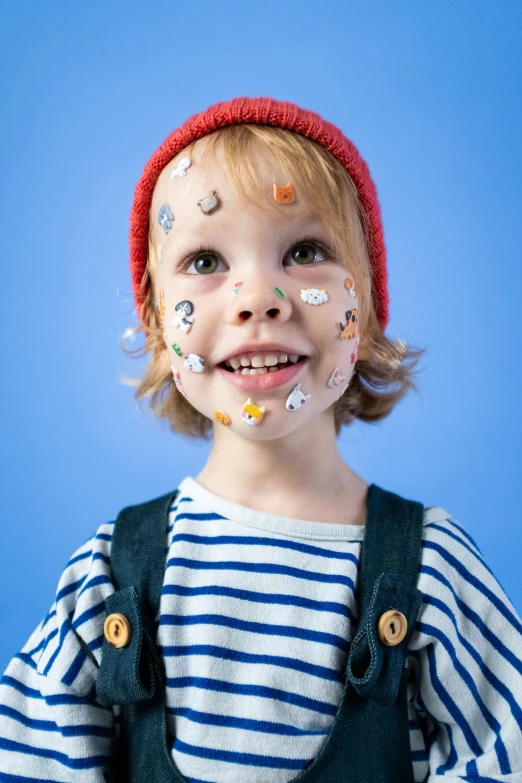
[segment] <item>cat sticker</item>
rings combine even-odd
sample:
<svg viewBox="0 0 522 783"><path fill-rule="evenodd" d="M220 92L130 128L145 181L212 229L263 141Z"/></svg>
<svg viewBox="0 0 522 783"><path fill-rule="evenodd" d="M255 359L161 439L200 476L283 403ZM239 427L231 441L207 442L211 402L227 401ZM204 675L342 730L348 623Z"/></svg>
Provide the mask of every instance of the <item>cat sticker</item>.
<svg viewBox="0 0 522 783"><path fill-rule="evenodd" d="M347 381L346 377L341 374L339 368L335 368L330 377L327 384L328 388L332 389L338 387Z"/></svg>
<svg viewBox="0 0 522 783"><path fill-rule="evenodd" d="M274 183L273 189L274 200L278 203L285 204L289 204L293 202L295 198L295 193L292 186L289 182L286 186L279 186Z"/></svg>
<svg viewBox="0 0 522 783"><path fill-rule="evenodd" d="M248 424L254 426L258 425L262 422L266 407L259 407L253 403L252 404L251 398L248 398L240 413L242 419Z"/></svg>
<svg viewBox="0 0 522 783"><path fill-rule="evenodd" d="M184 367L194 372L200 373L204 371L206 363L204 359L195 354L185 354L184 359Z"/></svg>
<svg viewBox="0 0 522 783"><path fill-rule="evenodd" d="M301 408L304 403L309 399L310 399L311 395L305 395L300 391L301 384L299 383L294 387L292 391L288 397L286 402L286 406L287 410L292 411Z"/></svg>
<svg viewBox="0 0 522 783"><path fill-rule="evenodd" d="M345 315L347 323L344 325L340 322L341 336L341 340L350 339L355 339L357 335L358 311L354 309L355 310L346 311Z"/></svg>
<svg viewBox="0 0 522 783"><path fill-rule="evenodd" d="M319 305L330 300L328 296L324 289L310 288L312 289L301 289L300 297L303 301L308 303L312 305Z"/></svg>
<svg viewBox="0 0 522 783"><path fill-rule="evenodd" d="M220 202L216 191L212 191L209 195L202 199L200 199L197 203L200 207L203 213L208 215L212 213L220 206Z"/></svg>
<svg viewBox="0 0 522 783"><path fill-rule="evenodd" d="M165 234L168 234L172 227L172 223L174 218L171 210L168 204L163 204L158 213L158 221L159 225L163 227Z"/></svg>

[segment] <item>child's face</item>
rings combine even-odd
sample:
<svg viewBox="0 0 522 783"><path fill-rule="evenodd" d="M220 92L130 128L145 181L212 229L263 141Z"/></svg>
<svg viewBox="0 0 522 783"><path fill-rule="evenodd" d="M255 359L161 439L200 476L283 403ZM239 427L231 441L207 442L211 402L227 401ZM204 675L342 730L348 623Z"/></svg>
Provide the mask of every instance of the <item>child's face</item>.
<svg viewBox="0 0 522 783"><path fill-rule="evenodd" d="M177 387L195 408L213 421L213 425L252 439L278 438L308 424L329 409L333 418L333 404L348 386L357 358L358 334L358 302L351 272L334 253L329 230L305 202L296 184L294 201L286 188L279 191L280 204L274 199L274 185L287 186L287 179L270 164L259 162L259 174L266 183L266 192L276 208L246 202L234 192L219 161L200 166L197 148L187 169L178 163L187 155L181 154L163 170L155 189L152 204L155 244L161 247L155 282L170 362ZM241 372L224 369L225 358ZM287 360L288 369L269 370ZM261 346L276 343L282 348L268 349ZM243 373L247 356L250 360L247 374ZM294 363L295 355L306 359Z"/></svg>

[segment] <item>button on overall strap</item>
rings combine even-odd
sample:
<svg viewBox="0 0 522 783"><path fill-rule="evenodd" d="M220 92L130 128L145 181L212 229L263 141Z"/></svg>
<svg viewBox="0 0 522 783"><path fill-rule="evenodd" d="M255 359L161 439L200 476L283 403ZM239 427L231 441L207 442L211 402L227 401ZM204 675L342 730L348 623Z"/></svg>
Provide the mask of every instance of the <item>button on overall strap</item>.
<svg viewBox="0 0 522 783"><path fill-rule="evenodd" d="M167 743L164 662L155 645L158 613L165 570L167 549L167 526L170 509L177 495L177 491L143 504L125 508L119 514L114 528L111 549L111 572L116 591L105 600L106 618L101 663L97 679L96 691L98 700L106 706L121 705L121 734L115 754L111 780L121 783L186 783L175 767Z"/></svg>

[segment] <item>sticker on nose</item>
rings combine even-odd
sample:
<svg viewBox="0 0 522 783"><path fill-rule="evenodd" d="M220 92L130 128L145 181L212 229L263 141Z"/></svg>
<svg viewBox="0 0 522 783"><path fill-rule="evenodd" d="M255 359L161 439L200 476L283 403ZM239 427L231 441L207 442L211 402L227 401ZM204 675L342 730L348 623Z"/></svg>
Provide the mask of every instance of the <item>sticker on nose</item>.
<svg viewBox="0 0 522 783"><path fill-rule="evenodd" d="M174 217L170 208L168 204L163 204L158 213L158 221L159 225L163 227L165 234L168 234L171 228Z"/></svg>
<svg viewBox="0 0 522 783"><path fill-rule="evenodd" d="M280 299L284 299L285 297L284 293L277 287L274 287L273 289L276 294Z"/></svg>
<svg viewBox="0 0 522 783"><path fill-rule="evenodd" d="M201 209L204 214L209 215L219 208L220 204L218 195L216 191L212 191L209 195L202 199L197 202Z"/></svg>
<svg viewBox="0 0 522 783"><path fill-rule="evenodd" d="M240 413L242 420L246 423L252 426L257 426L262 422L266 408L265 406L259 407L248 398Z"/></svg>
<svg viewBox="0 0 522 783"><path fill-rule="evenodd" d="M311 395L306 395L302 393L300 388L302 384L298 383L294 388L288 397L286 402L286 406L287 410L292 411L297 410L303 406L308 399L310 399Z"/></svg>
<svg viewBox="0 0 522 783"><path fill-rule="evenodd" d="M184 367L192 371L193 372L200 373L204 371L206 364L205 359L202 358L195 354L185 354L184 359Z"/></svg>
<svg viewBox="0 0 522 783"><path fill-rule="evenodd" d="M187 317L193 313L194 308L193 304L188 300L182 300L175 305L176 314L171 324L171 325L185 333L189 331L193 323L193 319Z"/></svg>
<svg viewBox="0 0 522 783"><path fill-rule="evenodd" d="M300 297L303 301L308 303L312 305L319 305L330 300L325 290L323 289L309 288L311 289L301 289Z"/></svg>
<svg viewBox="0 0 522 783"><path fill-rule="evenodd" d="M274 200L278 203L284 204L288 204L292 203L295 199L295 193L292 185L289 183L285 186L279 186L274 183L273 190Z"/></svg>
<svg viewBox="0 0 522 783"><path fill-rule="evenodd" d="M171 179L178 177L183 177L186 175L187 171L191 164L190 158L184 156L178 163L171 171Z"/></svg>

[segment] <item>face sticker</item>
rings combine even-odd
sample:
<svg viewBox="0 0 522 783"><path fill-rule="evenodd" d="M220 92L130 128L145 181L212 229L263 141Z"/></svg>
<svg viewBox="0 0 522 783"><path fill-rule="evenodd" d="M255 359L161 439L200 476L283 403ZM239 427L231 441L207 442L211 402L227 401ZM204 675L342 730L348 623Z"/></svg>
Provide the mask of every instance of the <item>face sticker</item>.
<svg viewBox="0 0 522 783"><path fill-rule="evenodd" d="M301 289L300 297L303 301L308 303L312 305L319 305L330 300L328 296L324 289L310 288L312 289Z"/></svg>
<svg viewBox="0 0 522 783"><path fill-rule="evenodd" d="M185 333L189 331L194 321L186 316L191 315L194 309L193 304L188 300L183 300L178 303L175 308L176 312L176 315L170 324Z"/></svg>
<svg viewBox="0 0 522 783"><path fill-rule="evenodd" d="M185 354L184 359L184 367L194 372L199 373L203 372L205 368L206 363L204 359L195 354Z"/></svg>
<svg viewBox="0 0 522 783"><path fill-rule="evenodd" d="M279 288L275 287L273 289L276 294L280 299L284 299L285 297L285 296L282 291Z"/></svg>
<svg viewBox="0 0 522 783"><path fill-rule="evenodd" d="M295 198L295 193L292 186L289 182L286 186L278 186L274 183L273 189L273 193L274 199L277 203L288 204L292 203Z"/></svg>
<svg viewBox="0 0 522 783"><path fill-rule="evenodd" d="M183 388L180 374L178 370L177 370L171 365L174 380L176 387L181 394L186 397L186 394Z"/></svg>
<svg viewBox="0 0 522 783"><path fill-rule="evenodd" d="M354 282L351 278L346 278L344 282L344 285L351 297L356 297L356 293L355 289Z"/></svg>
<svg viewBox="0 0 522 783"><path fill-rule="evenodd" d="M349 339L355 339L357 335L358 310L352 310L346 311L345 315L347 323L344 325L340 322L341 336L340 334L342 340Z"/></svg>
<svg viewBox="0 0 522 783"><path fill-rule="evenodd" d="M178 177L185 177L187 170L191 164L191 160L187 157L183 157L178 163L171 173L171 179Z"/></svg>
<svg viewBox="0 0 522 783"><path fill-rule="evenodd" d="M159 225L163 227L165 234L168 234L172 226L172 222L174 218L171 210L168 204L164 204L160 209L158 215L158 221Z"/></svg>
<svg viewBox="0 0 522 783"><path fill-rule="evenodd" d="M259 407L251 401L251 398L248 398L242 409L240 414L243 421L250 425L254 426L258 425L262 422L266 407Z"/></svg>
<svg viewBox="0 0 522 783"><path fill-rule="evenodd" d="M164 291L160 289L159 296L159 315L160 321L162 324L165 313L165 306Z"/></svg>
<svg viewBox="0 0 522 783"><path fill-rule="evenodd" d="M292 411L301 408L304 403L309 399L310 399L311 395L305 395L300 391L301 384L299 383L294 387L292 391L288 397L286 402L286 406L287 410Z"/></svg>
<svg viewBox="0 0 522 783"><path fill-rule="evenodd" d="M223 411L218 409L214 411L214 418L220 423L226 426L231 425L231 421L230 417Z"/></svg>
<svg viewBox="0 0 522 783"><path fill-rule="evenodd" d="M172 345L172 349L176 352L177 355L181 357L182 356L182 352L180 348L177 344L173 343Z"/></svg>
<svg viewBox="0 0 522 783"><path fill-rule="evenodd" d="M208 215L212 213L220 206L220 202L216 191L212 191L209 195L202 199L200 199L197 203L200 207L203 213Z"/></svg>
<svg viewBox="0 0 522 783"><path fill-rule="evenodd" d="M330 377L327 384L328 388L332 389L341 386L347 380L346 377L341 374L339 368L335 368Z"/></svg>
<svg viewBox="0 0 522 783"><path fill-rule="evenodd" d="M234 286L233 293L234 296L237 296L239 292L240 287L243 285L243 282L236 282Z"/></svg>

